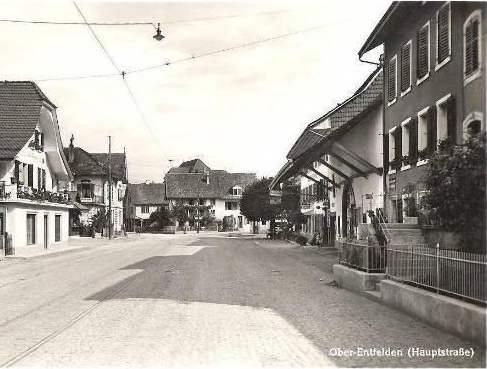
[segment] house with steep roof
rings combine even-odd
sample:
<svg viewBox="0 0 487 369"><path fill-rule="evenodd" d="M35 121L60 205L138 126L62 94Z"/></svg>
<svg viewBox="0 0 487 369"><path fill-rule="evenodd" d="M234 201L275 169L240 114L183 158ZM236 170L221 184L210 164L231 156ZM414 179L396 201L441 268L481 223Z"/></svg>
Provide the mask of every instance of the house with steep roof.
<svg viewBox="0 0 487 369"><path fill-rule="evenodd" d="M69 147L64 148L64 153L67 158L69 166L74 177L73 186L73 195L79 203L87 207L88 211L82 212L80 221L85 224L90 224L94 216L101 210L108 211L111 194L112 223L115 236L122 232L122 228L125 216L124 211L124 199L128 182L127 173L126 153L110 153L111 167L111 174L112 186L109 190L109 153L90 153L79 147L74 146L74 136L72 136Z"/></svg>
<svg viewBox="0 0 487 369"><path fill-rule="evenodd" d="M336 237L356 237L359 223L366 223L371 221L366 215L368 210L374 211L383 207L382 150L382 95L383 73L380 66L369 76L355 93L347 100L308 125L287 154L288 161L276 175L270 185L270 189L278 189L281 182L293 176L301 176L301 211L308 219L302 230L310 237L319 232L325 245L333 245Z"/></svg>
<svg viewBox="0 0 487 369"><path fill-rule="evenodd" d="M34 82L24 81L15 82L1 81L0 87L0 240L5 241L11 235L11 243L14 248L27 247L31 245L42 245L46 248L54 242L67 241L69 236L69 211L72 207L68 193L72 176L63 149L56 112L56 107Z"/></svg>
<svg viewBox="0 0 487 369"><path fill-rule="evenodd" d="M141 183L139 184L128 184L126 195L126 219L127 231L134 231L136 227L140 227L145 226L147 221L152 213L159 210L164 207L168 207L169 203L165 196L165 183Z"/></svg>
<svg viewBox="0 0 487 369"><path fill-rule="evenodd" d="M191 161L185 162L178 168L172 168L165 176L165 195L170 207L175 205L206 206L210 208L210 213L218 221L222 221L224 217L232 217L235 221L234 229L249 231L251 227L248 221L240 212L240 200L245 187L257 180L255 173L230 173L223 170L212 170L200 160L196 159Z"/></svg>

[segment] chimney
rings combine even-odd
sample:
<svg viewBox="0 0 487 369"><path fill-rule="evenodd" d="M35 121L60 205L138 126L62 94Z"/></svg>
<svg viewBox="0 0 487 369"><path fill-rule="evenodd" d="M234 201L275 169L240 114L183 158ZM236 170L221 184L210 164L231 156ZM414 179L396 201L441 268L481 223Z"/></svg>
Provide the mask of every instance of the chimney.
<svg viewBox="0 0 487 369"><path fill-rule="evenodd" d="M69 149L68 160L68 161L70 164L74 162L74 145L73 143L74 139L74 135L72 134L70 141Z"/></svg>
<svg viewBox="0 0 487 369"><path fill-rule="evenodd" d="M206 184L209 184L209 173L206 173Z"/></svg>

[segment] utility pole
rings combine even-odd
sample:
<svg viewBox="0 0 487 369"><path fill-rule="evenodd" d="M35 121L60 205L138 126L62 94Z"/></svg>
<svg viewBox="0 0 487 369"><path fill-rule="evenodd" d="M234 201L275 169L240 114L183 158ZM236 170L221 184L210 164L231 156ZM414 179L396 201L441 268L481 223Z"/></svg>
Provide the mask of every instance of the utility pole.
<svg viewBox="0 0 487 369"><path fill-rule="evenodd" d="M111 164L111 136L108 136L109 140L108 162L108 191L109 199L108 220L108 231L109 239L112 239L112 186L111 169L112 171Z"/></svg>

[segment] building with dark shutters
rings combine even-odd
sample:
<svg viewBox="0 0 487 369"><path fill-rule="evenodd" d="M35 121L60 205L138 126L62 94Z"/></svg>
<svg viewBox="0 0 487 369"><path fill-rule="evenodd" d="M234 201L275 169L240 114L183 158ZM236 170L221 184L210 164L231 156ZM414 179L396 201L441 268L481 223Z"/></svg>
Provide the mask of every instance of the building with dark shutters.
<svg viewBox="0 0 487 369"><path fill-rule="evenodd" d="M384 152L385 180L384 187L387 194L385 204L390 222L403 222L407 216L405 199L413 198L418 201L422 193L422 180L428 167L428 158L442 145L460 144L467 136L485 130L486 80L485 76L486 48L486 2L394 2L367 39L359 52L360 57L380 45L384 46Z"/></svg>

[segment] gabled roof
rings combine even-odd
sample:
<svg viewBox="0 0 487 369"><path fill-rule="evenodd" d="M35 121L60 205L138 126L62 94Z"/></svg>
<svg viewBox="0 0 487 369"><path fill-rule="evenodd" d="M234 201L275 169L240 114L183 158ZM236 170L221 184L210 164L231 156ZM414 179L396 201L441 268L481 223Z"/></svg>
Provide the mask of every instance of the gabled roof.
<svg viewBox="0 0 487 369"><path fill-rule="evenodd" d="M34 133L36 127L39 121L42 104L46 103L56 108L54 104L50 101L34 82L26 81L18 81L14 82L6 81L0 81L0 160L12 160L24 146Z"/></svg>
<svg viewBox="0 0 487 369"><path fill-rule="evenodd" d="M383 16L365 42L358 53L360 58L367 52L384 43L387 35L394 35L394 30L392 29L397 22L407 17L407 13L418 11L420 11L423 5L421 1L394 1Z"/></svg>
<svg viewBox="0 0 487 369"><path fill-rule="evenodd" d="M112 176L123 181L127 181L126 155L123 153L111 153L112 172ZM108 170L108 153L92 153L91 155Z"/></svg>
<svg viewBox="0 0 487 369"><path fill-rule="evenodd" d="M137 205L160 205L169 204L165 197L165 183L142 183L140 184L128 184L127 190L129 194L132 204Z"/></svg>
<svg viewBox="0 0 487 369"><path fill-rule="evenodd" d="M308 153L312 153L323 146L323 144L338 137L351 128L368 112L382 102L383 78L382 68L377 68L366 80L353 96L315 121L308 125L291 149L287 156L288 161L279 171L270 184L270 188L275 188L276 185L291 176L298 174L301 169L304 162L310 160ZM326 120L329 128L323 129L321 127Z"/></svg>
<svg viewBox="0 0 487 369"><path fill-rule="evenodd" d="M250 184L257 180L255 173L231 173L221 170L216 170L206 174L198 173L167 173L165 177L166 189L166 198L171 199L194 198L209 198L228 199L232 198L232 188L237 185L243 189ZM208 175L208 183L205 181Z"/></svg>
<svg viewBox="0 0 487 369"><path fill-rule="evenodd" d="M199 159L192 159L194 160L187 161L182 163L179 167L172 168L167 172L170 173L205 173L211 171L211 170L204 162Z"/></svg>
<svg viewBox="0 0 487 369"><path fill-rule="evenodd" d="M382 68L377 68L366 80L356 92L353 96L308 125L297 140L287 155L288 159L294 160L304 153L310 148L319 143L323 138L328 136L346 123L351 122L372 106L381 101L383 84ZM323 125L326 121L327 125Z"/></svg>
<svg viewBox="0 0 487 369"><path fill-rule="evenodd" d="M69 166L74 175L81 176L97 176L108 177L108 154L104 153L98 153L92 154L79 147L74 147L74 160L71 162L68 161ZM112 177L126 182L126 165L125 154L121 153L111 153L112 163ZM69 158L69 147L64 149L64 153L67 158Z"/></svg>

